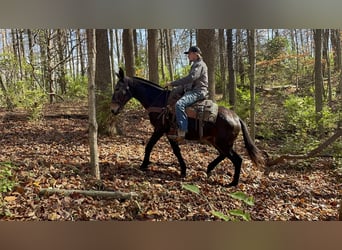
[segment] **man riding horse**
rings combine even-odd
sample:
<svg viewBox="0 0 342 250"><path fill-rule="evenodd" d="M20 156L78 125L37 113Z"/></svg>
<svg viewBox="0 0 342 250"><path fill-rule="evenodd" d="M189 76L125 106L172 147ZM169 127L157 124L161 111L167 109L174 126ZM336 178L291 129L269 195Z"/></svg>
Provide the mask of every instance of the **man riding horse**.
<svg viewBox="0 0 342 250"><path fill-rule="evenodd" d="M169 138L175 140L179 142L184 139L185 135L188 131L188 118L186 112L186 107L190 106L200 100L204 100L208 93L208 78L207 65L203 60L201 55L202 53L198 46L192 46L183 54L187 54L189 60L192 65L190 71L188 75L178 80L166 84L166 86L170 86L175 87L171 92L169 100L169 105L173 105L172 102L176 96L184 94L176 103L175 106L176 119L178 127L177 135L169 135Z"/></svg>

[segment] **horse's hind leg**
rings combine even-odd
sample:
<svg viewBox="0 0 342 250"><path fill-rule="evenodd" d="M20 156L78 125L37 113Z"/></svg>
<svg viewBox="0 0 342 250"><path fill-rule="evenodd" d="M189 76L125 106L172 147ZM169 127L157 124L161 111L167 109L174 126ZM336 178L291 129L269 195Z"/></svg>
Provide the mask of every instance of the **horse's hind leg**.
<svg viewBox="0 0 342 250"><path fill-rule="evenodd" d="M242 162L242 159L232 148L227 156L232 162L234 165L235 169L234 173L233 180L228 186L236 186L238 184L240 175Z"/></svg>
<svg viewBox="0 0 342 250"><path fill-rule="evenodd" d="M181 176L182 178L186 177L186 165L180 151L180 147L179 147L178 143L173 140L169 139L170 144L173 150L173 152L177 158L179 162L181 170Z"/></svg>
<svg viewBox="0 0 342 250"><path fill-rule="evenodd" d="M221 154L209 164L207 168L207 175L210 176L211 172L220 162L226 158L226 156L222 154Z"/></svg>
<svg viewBox="0 0 342 250"><path fill-rule="evenodd" d="M234 174L233 177L233 181L227 186L236 186L238 183L241 170L242 159L235 151L231 149L227 155L221 154L208 165L207 171L207 175L210 176L212 170L223 160L227 157L231 160L235 168Z"/></svg>

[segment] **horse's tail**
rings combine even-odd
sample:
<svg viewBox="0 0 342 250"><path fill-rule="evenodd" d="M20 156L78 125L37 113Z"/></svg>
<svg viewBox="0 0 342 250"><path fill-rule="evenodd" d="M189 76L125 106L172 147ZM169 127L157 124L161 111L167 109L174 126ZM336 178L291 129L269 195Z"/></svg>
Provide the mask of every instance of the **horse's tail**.
<svg viewBox="0 0 342 250"><path fill-rule="evenodd" d="M260 169L261 169L264 167L265 163L260 150L258 149L252 140L247 129L247 127L245 123L240 119L239 118L241 126L245 145L245 146L252 161L255 165L257 167Z"/></svg>

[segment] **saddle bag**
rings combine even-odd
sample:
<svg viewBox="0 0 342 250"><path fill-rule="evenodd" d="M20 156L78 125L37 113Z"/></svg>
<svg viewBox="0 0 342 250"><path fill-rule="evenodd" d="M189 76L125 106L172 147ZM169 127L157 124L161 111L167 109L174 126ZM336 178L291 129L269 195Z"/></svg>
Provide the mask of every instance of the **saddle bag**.
<svg viewBox="0 0 342 250"><path fill-rule="evenodd" d="M196 110L197 116L196 118L203 121L208 122L215 123L216 121L217 116L218 112L218 105L214 102L211 100L204 100L195 104L193 107Z"/></svg>

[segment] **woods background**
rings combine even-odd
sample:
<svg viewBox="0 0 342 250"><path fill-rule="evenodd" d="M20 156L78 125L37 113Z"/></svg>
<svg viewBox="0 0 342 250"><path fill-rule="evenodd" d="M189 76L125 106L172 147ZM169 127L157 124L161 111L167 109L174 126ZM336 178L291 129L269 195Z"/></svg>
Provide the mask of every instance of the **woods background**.
<svg viewBox="0 0 342 250"><path fill-rule="evenodd" d="M188 71L189 64L183 53L189 46L197 44L203 51L204 57L209 69L210 97L221 104L233 109L244 119L249 121L252 135L265 139L277 139L299 151L308 150L316 145L320 140L339 127L341 122L341 104L340 100L342 86L341 67L341 35L339 29L260 29L254 30L232 29L123 29L96 30L96 81L97 89L101 91L101 99L97 98L99 108L105 110L116 80L115 73L122 66L129 76L139 76L161 84L184 76ZM83 101L87 95L87 78L88 56L85 29L60 29L1 29L0 66L1 106L11 110L16 107L25 108L34 119L39 118L44 104L78 99ZM98 113L99 129L107 132L116 133L113 122L108 121L109 114L102 115ZM266 112L267 116L261 119L256 117ZM107 96L105 103L99 102ZM271 103L272 98L278 102Z"/></svg>
<svg viewBox="0 0 342 250"><path fill-rule="evenodd" d="M142 127L151 132L142 108L134 99L127 105L125 114L116 118L109 113L109 103L116 80L115 72L122 66L128 76L139 76L163 85L186 74L190 66L184 52L192 45L198 45L201 49L209 70L210 97L221 105L234 109L239 116L246 121L257 145L271 157L282 155L304 155L300 161L275 164L270 177L259 177L256 170L251 167L245 155L243 183L237 188L256 198L257 204L249 211L253 220L332 220L337 218L342 173L341 162L342 147L340 138L342 101L341 33L339 29L100 29L87 33L85 29L1 29L0 40L0 71L1 149L0 163L2 168L0 185L3 193L0 200L0 216L7 220L193 220L217 220L206 206L210 202L222 212L245 206L234 201L227 189L221 187L227 180L225 171L231 168L228 162L223 163L212 181L208 181L201 171L213 152L205 148L188 145L184 146L189 154L187 160L193 169L187 181L201 187L201 195L197 200L185 193L178 179L178 169L164 143L152 157L155 162L152 173L145 175L137 171L147 135L140 132ZM93 189L103 188L103 184L107 188L138 192L141 198L135 201L111 202L89 198L54 196L46 198L40 196L38 188ZM101 171L93 174L101 177L102 183L90 176L88 127L88 82L92 77L96 86L96 119L99 131L99 164ZM316 159L310 159L310 152L317 152ZM87 72L91 63L95 72ZM335 138L331 143L325 143L330 138ZM93 52L88 46L97 46Z"/></svg>

